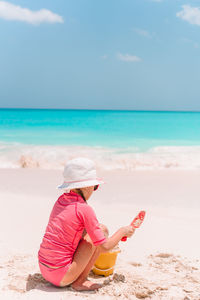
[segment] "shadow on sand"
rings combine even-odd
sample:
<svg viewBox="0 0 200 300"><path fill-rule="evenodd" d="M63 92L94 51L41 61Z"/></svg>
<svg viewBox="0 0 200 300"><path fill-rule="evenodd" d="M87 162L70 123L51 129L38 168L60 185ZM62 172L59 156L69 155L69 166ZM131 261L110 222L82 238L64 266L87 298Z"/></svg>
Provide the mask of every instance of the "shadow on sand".
<svg viewBox="0 0 200 300"><path fill-rule="evenodd" d="M71 286L65 287L58 287L45 280L40 273L36 273L32 274L29 274L27 278L26 287L26 292L27 292L34 289L41 290L47 292L61 292L66 291L74 293L94 294L97 291L85 291L79 292L74 290Z"/></svg>

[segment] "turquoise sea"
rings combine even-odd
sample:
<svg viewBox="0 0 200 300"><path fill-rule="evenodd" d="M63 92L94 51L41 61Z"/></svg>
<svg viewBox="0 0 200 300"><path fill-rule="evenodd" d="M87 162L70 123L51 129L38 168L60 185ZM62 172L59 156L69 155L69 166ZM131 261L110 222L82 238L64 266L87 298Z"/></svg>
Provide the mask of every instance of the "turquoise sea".
<svg viewBox="0 0 200 300"><path fill-rule="evenodd" d="M192 112L120 111L92 110L78 110L12 109L0 109L0 159L1 167L15 167L20 166L19 162L22 156L28 156L38 167L58 167L64 164L64 161L70 157L82 155L91 157L99 162L99 164L106 163L107 167L114 168L157 168L166 166L170 167L196 167L200 166L200 112ZM190 160L190 166L188 166L188 162L183 165L184 158Z"/></svg>

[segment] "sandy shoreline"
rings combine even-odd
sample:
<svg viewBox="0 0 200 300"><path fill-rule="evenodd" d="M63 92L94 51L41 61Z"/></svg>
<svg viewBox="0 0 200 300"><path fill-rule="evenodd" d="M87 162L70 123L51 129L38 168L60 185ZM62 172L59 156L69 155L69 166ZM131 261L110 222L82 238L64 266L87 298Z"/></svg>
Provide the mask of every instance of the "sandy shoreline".
<svg viewBox="0 0 200 300"><path fill-rule="evenodd" d="M147 217L143 225L127 243L120 243L121 253L118 258L114 278L97 293L77 293L68 289L57 289L48 284L41 281L40 275L36 275L39 271L37 264L37 251L48 220L49 214L53 205L60 193L56 188L62 181L62 171L33 169L0 169L0 194L1 198L0 205L1 216L0 223L1 227L0 248L0 272L1 284L0 298L5 299L80 299L88 298L93 299L132 299L144 298L149 299L200 299L200 268L198 259L200 248L199 238L200 232L200 220L199 216L200 208L199 198L200 194L198 186L200 171L171 171L167 170L161 171L99 171L99 177L104 178L106 183L92 197L89 203L95 210L100 222L105 223L109 228L111 234L121 226L128 224L140 209L147 210ZM106 279L101 277L93 279L101 282Z"/></svg>

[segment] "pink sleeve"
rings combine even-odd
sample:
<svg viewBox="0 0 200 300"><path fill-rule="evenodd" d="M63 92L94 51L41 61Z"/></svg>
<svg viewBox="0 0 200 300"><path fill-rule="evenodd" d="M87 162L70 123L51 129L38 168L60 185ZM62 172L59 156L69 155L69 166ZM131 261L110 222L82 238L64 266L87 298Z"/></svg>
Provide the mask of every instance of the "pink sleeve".
<svg viewBox="0 0 200 300"><path fill-rule="evenodd" d="M81 220L83 222L84 226L92 241L95 246L102 244L106 241L106 239L103 232L99 226L99 223L96 217L94 210L89 205L85 204L77 207L77 212L78 216Z"/></svg>

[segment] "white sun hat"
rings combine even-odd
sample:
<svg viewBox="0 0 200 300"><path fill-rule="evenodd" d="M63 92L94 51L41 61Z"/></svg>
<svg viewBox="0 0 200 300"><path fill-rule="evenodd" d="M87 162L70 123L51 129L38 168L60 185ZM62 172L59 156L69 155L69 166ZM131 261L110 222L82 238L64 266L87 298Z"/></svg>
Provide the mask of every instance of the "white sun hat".
<svg viewBox="0 0 200 300"><path fill-rule="evenodd" d="M94 162L91 160L86 158L80 157L76 158L68 161L64 169L63 175L64 179L64 183L56 188L70 190L70 189L86 187L98 185L105 183L99 178L97 178L97 176Z"/></svg>

